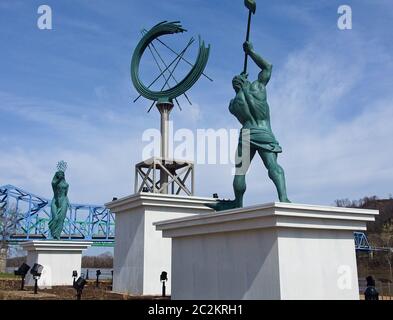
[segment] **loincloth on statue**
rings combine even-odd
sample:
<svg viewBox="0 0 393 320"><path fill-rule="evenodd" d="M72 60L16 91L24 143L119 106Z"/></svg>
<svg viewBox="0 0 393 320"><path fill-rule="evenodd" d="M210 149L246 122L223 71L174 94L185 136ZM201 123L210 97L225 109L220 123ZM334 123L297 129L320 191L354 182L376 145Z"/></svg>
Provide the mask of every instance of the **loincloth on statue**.
<svg viewBox="0 0 393 320"><path fill-rule="evenodd" d="M272 132L262 128L254 127L256 128L251 128L241 129L239 137L238 152L242 153L243 148L247 148L249 145L251 150L253 148L256 150L262 150L275 153L281 153L282 149Z"/></svg>

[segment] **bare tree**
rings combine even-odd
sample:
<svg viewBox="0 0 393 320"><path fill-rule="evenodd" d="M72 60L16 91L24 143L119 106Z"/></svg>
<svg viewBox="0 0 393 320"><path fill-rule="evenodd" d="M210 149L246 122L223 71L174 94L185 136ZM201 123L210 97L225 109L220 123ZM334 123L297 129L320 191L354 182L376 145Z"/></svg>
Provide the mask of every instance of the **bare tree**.
<svg viewBox="0 0 393 320"><path fill-rule="evenodd" d="M4 237L5 231L4 222L5 212L4 208L0 208L0 273L5 273L6 269L6 264L8 247L7 245L5 235Z"/></svg>
<svg viewBox="0 0 393 320"><path fill-rule="evenodd" d="M9 250L8 241L11 235L15 232L17 224L22 215L14 208L7 210L3 207L4 208L0 208L0 273L5 273L6 269L6 265L7 255Z"/></svg>
<svg viewBox="0 0 393 320"><path fill-rule="evenodd" d="M338 207L351 207L352 203L348 198L344 199L339 199L335 200L335 205Z"/></svg>
<svg viewBox="0 0 393 320"><path fill-rule="evenodd" d="M390 250L386 251L385 254L385 258L387 262L389 267L390 277L390 281L393 282L393 272L392 268L393 254L393 248L392 250L393 244L393 225L392 220L387 221L389 222L384 223L380 237L382 241L384 247L390 248Z"/></svg>

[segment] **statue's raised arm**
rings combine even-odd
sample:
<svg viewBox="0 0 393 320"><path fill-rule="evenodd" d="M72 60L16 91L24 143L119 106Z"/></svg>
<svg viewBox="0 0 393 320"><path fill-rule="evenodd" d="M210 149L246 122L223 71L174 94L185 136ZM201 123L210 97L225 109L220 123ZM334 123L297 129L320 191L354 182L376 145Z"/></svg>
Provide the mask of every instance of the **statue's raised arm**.
<svg viewBox="0 0 393 320"><path fill-rule="evenodd" d="M251 57L251 58L261 70L261 71L258 76L258 81L262 83L263 85L267 85L271 77L272 69L272 64L271 64L256 53L251 42L247 41L243 44L243 48L246 54Z"/></svg>

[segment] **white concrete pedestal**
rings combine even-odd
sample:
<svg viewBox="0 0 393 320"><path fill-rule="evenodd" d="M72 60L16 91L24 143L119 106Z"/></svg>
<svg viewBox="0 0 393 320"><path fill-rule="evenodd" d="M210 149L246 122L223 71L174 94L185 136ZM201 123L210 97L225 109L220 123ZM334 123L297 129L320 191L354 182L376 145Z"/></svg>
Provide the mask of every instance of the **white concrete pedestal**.
<svg viewBox="0 0 393 320"><path fill-rule="evenodd" d="M60 241L54 240L40 241L30 241L21 244L22 248L27 251L27 264L32 268L35 262L44 267L43 272L38 282L38 286L41 288L47 288L53 286L73 285L72 271L76 270L80 276L81 268L82 252L91 246L93 242L83 241ZM26 285L30 286L34 285L34 280L29 270L29 272L26 278Z"/></svg>
<svg viewBox="0 0 393 320"><path fill-rule="evenodd" d="M172 278L171 267L171 240L162 238L161 232L155 230L153 223L160 220L171 219L203 213L214 212L203 204L215 202L212 198L206 198L148 193L139 193L105 204L116 216L116 236L114 252L114 279L113 292L146 295L160 295L162 288L160 277L161 271L166 271L168 275L166 293L170 295Z"/></svg>
<svg viewBox="0 0 393 320"><path fill-rule="evenodd" d="M378 211L320 206L279 203L272 203L256 206L155 223L157 230L162 230L164 238L172 238L172 299L300 299L359 299L357 269L353 231L358 230L366 230L366 222L373 221Z"/></svg>

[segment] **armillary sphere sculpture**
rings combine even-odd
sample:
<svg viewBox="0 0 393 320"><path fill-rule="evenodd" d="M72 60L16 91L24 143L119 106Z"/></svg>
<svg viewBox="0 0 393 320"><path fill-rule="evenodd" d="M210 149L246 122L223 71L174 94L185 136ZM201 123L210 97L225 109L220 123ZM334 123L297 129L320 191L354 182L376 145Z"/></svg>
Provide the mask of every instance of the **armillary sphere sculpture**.
<svg viewBox="0 0 393 320"><path fill-rule="evenodd" d="M135 191L138 192L144 191L162 193L168 193L168 188L171 184L172 188L171 193L177 194L184 192L189 195L193 195L193 163L182 160L181 162L174 159L169 159L168 148L169 115L174 105L174 100L181 110L181 108L177 98L183 94L191 105L191 102L186 93L199 79L203 75L212 81L209 77L203 73L208 61L210 49L210 45L206 47L204 42L199 37L199 49L195 64L188 61L184 56L188 49L194 41L192 37L184 49L178 52L170 47L160 39L161 36L182 33L186 31L178 21L174 22L163 21L156 25L149 30L143 30L141 39L134 50L131 63L131 76L133 84L139 95L134 101L135 103L141 96L153 101L148 111L156 104L161 116L161 157L146 160L136 165L135 180ZM141 60L147 48L149 50L160 72L160 73L152 82L147 85L141 81L140 72L140 68ZM185 62L192 67L191 69L182 80L178 81L174 74L174 72L181 61ZM175 54L175 58L169 63L165 62L157 49L156 44L164 47ZM164 78L164 83L160 90L153 90L152 86ZM191 185L191 191L186 184L186 180L190 173L192 178ZM157 182L155 171L157 168L160 172L160 178ZM138 184L138 179L139 175L142 179L142 184ZM181 168L181 172L177 171Z"/></svg>

